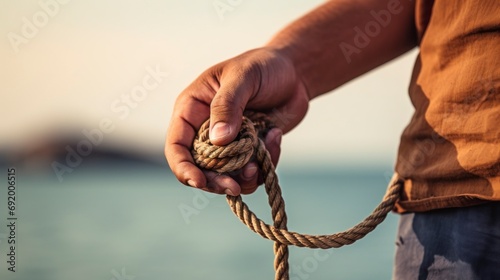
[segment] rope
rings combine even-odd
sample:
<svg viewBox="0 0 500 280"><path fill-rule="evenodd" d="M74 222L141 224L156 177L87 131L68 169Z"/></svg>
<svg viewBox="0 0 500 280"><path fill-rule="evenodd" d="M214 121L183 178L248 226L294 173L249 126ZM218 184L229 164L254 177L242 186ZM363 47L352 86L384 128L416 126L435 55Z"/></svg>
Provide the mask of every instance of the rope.
<svg viewBox="0 0 500 280"><path fill-rule="evenodd" d="M328 235L310 235L289 231L286 226L287 220L284 203L274 166L262 140L269 129L275 127L264 113L245 112L239 134L235 140L226 146L216 146L211 144L209 140L209 121L207 120L200 128L193 144L192 154L195 161L199 167L221 173L236 171L240 169L253 158L257 161L264 178L264 184L272 214L274 226L268 225L257 217L242 200L242 196L227 196L227 201L234 214L250 229L264 238L274 241L275 266L275 280L289 280L288 245L293 245L301 247L329 249L351 244L365 236L384 220L387 215L393 208L398 199L402 181L396 173L392 178L382 201L366 219L346 231Z"/></svg>

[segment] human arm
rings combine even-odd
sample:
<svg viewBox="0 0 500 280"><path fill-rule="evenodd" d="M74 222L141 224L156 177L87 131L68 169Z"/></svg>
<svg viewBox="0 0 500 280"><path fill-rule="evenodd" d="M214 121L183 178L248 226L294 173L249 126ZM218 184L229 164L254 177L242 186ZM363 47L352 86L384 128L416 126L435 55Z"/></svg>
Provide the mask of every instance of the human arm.
<svg viewBox="0 0 500 280"><path fill-rule="evenodd" d="M213 144L224 145L232 141L240 129L242 112L247 109L265 112L274 117L279 129L285 133L297 125L305 116L310 99L329 91L401 54L415 46L415 40L413 18L413 2L404 2L398 5L397 13L392 13L389 23L381 28L377 36L370 37L370 42L347 59L341 43L353 44L356 34L356 27L364 28L368 22L375 21L372 11L379 12L388 8L388 3L399 3L399 1L359 0L344 0L327 2L286 27L261 48L250 51L215 65L204 72L183 91L177 99L168 131L165 148L165 155L174 174L184 184L217 193L241 194L253 192L257 186L257 176L254 163L248 164L241 173L233 176L221 175L201 170L194 165L190 150L196 131L206 119L210 117L210 139ZM281 131L275 130L270 132L265 142L275 165L279 156L279 139ZM279 119L273 112L284 112L289 117L284 121ZM252 176L243 176L246 172Z"/></svg>
<svg viewBox="0 0 500 280"><path fill-rule="evenodd" d="M291 60L299 76L305 84L310 99L330 91L355 78L383 64L415 47L417 43L414 22L414 1L392 0L388 1L372 0L337 0L328 2L293 22L283 30L275 35L266 46L282 53Z"/></svg>

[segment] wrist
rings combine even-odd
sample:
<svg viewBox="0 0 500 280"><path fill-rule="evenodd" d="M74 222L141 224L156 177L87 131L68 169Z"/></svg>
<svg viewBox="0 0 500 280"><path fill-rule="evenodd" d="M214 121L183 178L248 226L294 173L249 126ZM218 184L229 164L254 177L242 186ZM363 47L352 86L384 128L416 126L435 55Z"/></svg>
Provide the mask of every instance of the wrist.
<svg viewBox="0 0 500 280"><path fill-rule="evenodd" d="M313 91L315 89L311 89L306 82L307 78L303 71L300 71L301 67L301 62L296 59L300 56L295 55L294 52L293 47L285 45L280 45L268 44L260 48L269 53L284 65L284 67L289 74L288 75L295 78L296 88L302 88L306 93L308 102L319 94Z"/></svg>

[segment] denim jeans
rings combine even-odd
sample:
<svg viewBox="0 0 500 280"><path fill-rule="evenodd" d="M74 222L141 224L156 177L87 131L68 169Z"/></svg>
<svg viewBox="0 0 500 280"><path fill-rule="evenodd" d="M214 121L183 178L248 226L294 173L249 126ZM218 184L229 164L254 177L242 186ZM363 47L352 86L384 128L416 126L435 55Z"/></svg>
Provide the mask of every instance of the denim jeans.
<svg viewBox="0 0 500 280"><path fill-rule="evenodd" d="M399 224L393 278L397 280L422 279L500 279L500 202L493 202L477 206L437 210L420 213L410 213L401 215Z"/></svg>

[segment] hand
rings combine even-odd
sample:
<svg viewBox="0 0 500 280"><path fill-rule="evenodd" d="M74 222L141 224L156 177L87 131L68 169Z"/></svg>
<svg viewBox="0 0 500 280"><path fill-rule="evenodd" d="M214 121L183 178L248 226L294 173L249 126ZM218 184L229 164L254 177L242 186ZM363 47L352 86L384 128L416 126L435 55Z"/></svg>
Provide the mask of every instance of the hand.
<svg viewBox="0 0 500 280"><path fill-rule="evenodd" d="M209 68L190 84L178 97L176 101L167 134L165 149L165 155L171 169L180 182L193 187L220 194L225 193L230 195L249 194L256 190L260 182L256 162L250 162L238 174L227 175L199 169L194 163L190 151L195 134L203 122L210 117L210 141L216 145L225 145L234 140L240 129L243 110L248 109L267 113L278 127L269 131L264 142L271 155L273 163L277 164L280 152L281 134L289 131L299 123L306 113L309 100L306 89L290 60L276 50L262 48L247 52Z"/></svg>

